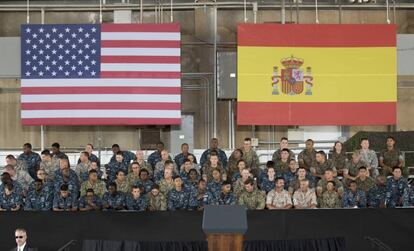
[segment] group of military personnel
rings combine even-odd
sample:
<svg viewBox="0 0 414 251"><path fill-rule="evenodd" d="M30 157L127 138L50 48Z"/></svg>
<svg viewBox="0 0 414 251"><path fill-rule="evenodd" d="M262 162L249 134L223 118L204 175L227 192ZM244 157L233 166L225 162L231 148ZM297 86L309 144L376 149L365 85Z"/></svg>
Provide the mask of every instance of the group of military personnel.
<svg viewBox="0 0 414 251"><path fill-rule="evenodd" d="M10 154L6 158L7 163L1 175L0 196L0 211L37 210L70 211L115 210L148 211L171 210L202 210L207 205L230 205L239 204L250 210L260 209L353 208L405 207L414 206L414 193L404 176L404 159L400 151L395 148L395 138L387 137L386 148L378 155L369 148L369 140L365 138L361 140L361 149L354 151L349 160L341 142L336 142L328 156L324 151L315 151L313 139L306 140L306 147L296 158L295 153L288 148L288 138L282 138L279 147L264 167L260 166L259 158L252 146L251 139L246 138L242 147L233 151L229 159L218 145L218 139L214 138L210 141L210 148L204 151L198 164L197 158L189 152L189 146L185 142L181 147L182 151L173 160L161 141L157 145L157 149L145 160L144 152L139 150L134 154L129 151L122 151L117 143L112 146L113 155L108 163L101 168L100 160L93 152L93 145L87 144L77 163L71 168L67 155L60 151L59 143L53 143L51 150L43 150L40 155L32 151L32 144L26 143L23 147L23 153L16 157Z"/></svg>

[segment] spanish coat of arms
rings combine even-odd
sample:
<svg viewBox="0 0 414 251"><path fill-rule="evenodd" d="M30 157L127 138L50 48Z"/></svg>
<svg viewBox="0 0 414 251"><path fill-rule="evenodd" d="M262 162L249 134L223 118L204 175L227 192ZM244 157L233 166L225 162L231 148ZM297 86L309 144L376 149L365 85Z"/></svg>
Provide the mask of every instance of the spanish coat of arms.
<svg viewBox="0 0 414 251"><path fill-rule="evenodd" d="M281 63L285 69L281 69L281 75L279 75L278 66L273 66L272 85L273 90L271 95L279 95L279 88L278 86L280 80L281 82L281 92L288 95L297 95L301 94L304 90L306 83L306 88L305 95L312 95L313 79L311 75L311 67L306 67L306 76L301 67L305 61L303 59L297 58L292 55L291 57L281 59Z"/></svg>

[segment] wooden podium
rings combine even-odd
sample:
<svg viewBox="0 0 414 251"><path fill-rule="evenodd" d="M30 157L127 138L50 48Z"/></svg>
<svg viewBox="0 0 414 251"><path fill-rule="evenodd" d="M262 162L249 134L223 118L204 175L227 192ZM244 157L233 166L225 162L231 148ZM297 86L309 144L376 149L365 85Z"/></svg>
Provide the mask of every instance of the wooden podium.
<svg viewBox="0 0 414 251"><path fill-rule="evenodd" d="M202 228L207 235L208 245L208 251L243 251L243 246L244 234L247 230L247 217L245 208L238 206L228 206L224 205L222 206L207 206L204 208L203 223Z"/></svg>

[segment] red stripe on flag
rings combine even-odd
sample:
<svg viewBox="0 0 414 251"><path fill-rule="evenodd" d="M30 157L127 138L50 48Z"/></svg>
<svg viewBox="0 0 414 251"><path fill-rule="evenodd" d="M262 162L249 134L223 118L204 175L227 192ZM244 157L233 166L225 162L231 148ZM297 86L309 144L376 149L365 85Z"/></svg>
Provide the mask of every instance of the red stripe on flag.
<svg viewBox="0 0 414 251"><path fill-rule="evenodd" d="M172 124L177 125L181 124L181 119L167 118L45 118L38 118L34 119L22 119L22 125L27 126L53 125L161 125Z"/></svg>
<svg viewBox="0 0 414 251"><path fill-rule="evenodd" d="M357 24L346 24L344 25L332 24L245 24L238 24L238 46L262 46L285 47L396 47L396 26L387 24L369 24L365 25Z"/></svg>
<svg viewBox="0 0 414 251"><path fill-rule="evenodd" d="M396 124L396 102L353 102L348 103L320 102L311 102L305 103L293 102L289 103L279 102L238 102L237 109L237 121L239 125L392 125Z"/></svg>
<svg viewBox="0 0 414 251"><path fill-rule="evenodd" d="M153 78L160 79L158 78L175 79L180 79L181 77L181 73L179 72L142 72L122 71L102 71L101 74L101 78Z"/></svg>
<svg viewBox="0 0 414 251"><path fill-rule="evenodd" d="M180 57L178 56L101 56L101 63L174 63L179 64L180 62Z"/></svg>
<svg viewBox="0 0 414 251"><path fill-rule="evenodd" d="M170 24L102 24L101 27L101 32L180 32L180 25L177 23L172 23Z"/></svg>
<svg viewBox="0 0 414 251"><path fill-rule="evenodd" d="M174 41L168 41L146 40L102 40L101 43L101 47L110 48L180 48L181 44L180 40Z"/></svg>
<svg viewBox="0 0 414 251"><path fill-rule="evenodd" d="M21 95L56 94L181 94L181 87L21 87Z"/></svg>
<svg viewBox="0 0 414 251"><path fill-rule="evenodd" d="M50 102L46 103L21 103L21 110L86 110L84 109L93 110L181 110L181 104L168 102L169 103L153 102L140 102L142 103L134 102L96 102Z"/></svg>

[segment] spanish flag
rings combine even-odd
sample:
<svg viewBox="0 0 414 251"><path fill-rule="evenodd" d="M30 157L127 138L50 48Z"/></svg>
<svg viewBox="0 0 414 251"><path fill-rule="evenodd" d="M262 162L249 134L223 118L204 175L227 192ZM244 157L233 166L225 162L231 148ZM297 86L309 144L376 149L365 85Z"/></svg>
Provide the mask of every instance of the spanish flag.
<svg viewBox="0 0 414 251"><path fill-rule="evenodd" d="M238 29L238 92L237 121L239 125L391 125L396 124L397 81L396 50L396 27L392 25L348 25L296 24L239 24Z"/></svg>

